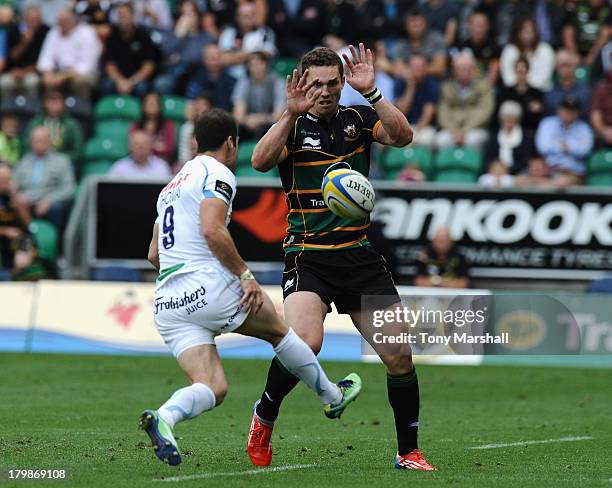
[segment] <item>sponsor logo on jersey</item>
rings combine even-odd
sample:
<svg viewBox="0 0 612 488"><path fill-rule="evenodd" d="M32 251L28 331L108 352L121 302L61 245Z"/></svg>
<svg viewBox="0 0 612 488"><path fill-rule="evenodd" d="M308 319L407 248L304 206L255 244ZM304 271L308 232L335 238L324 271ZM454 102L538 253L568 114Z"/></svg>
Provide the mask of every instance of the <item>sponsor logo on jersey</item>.
<svg viewBox="0 0 612 488"><path fill-rule="evenodd" d="M227 183L220 180L216 180L215 189L218 193L220 193L224 196L229 200L231 200L233 194L233 190L231 186Z"/></svg>
<svg viewBox="0 0 612 488"><path fill-rule="evenodd" d="M175 176L172 181L165 186L162 190L162 193L179 187L183 184L182 183L188 179L190 175L190 173L185 173L181 172Z"/></svg>
<svg viewBox="0 0 612 488"><path fill-rule="evenodd" d="M302 144L302 149L321 149L321 139L315 139L311 137L305 137L303 140Z"/></svg>
<svg viewBox="0 0 612 488"><path fill-rule="evenodd" d="M358 133L356 128L354 124L353 124L346 126L344 129L344 135L345 133L344 139L347 141L355 141L358 137Z"/></svg>
<svg viewBox="0 0 612 488"><path fill-rule="evenodd" d="M179 297L168 297L160 296L156 297L154 302L155 308L154 314L158 314L162 310L168 310L179 309L185 307L188 314L188 316L207 305L207 303L204 297L206 292L205 286L201 286L189 294L187 291L183 292L183 296Z"/></svg>

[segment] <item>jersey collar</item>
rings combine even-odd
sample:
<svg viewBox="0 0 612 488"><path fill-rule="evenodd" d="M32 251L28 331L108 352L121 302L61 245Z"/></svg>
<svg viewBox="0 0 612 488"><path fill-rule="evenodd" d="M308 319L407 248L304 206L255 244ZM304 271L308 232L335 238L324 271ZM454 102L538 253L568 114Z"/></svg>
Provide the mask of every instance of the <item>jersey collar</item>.
<svg viewBox="0 0 612 488"><path fill-rule="evenodd" d="M326 121L321 119L320 117L309 112L307 112L305 116L307 119L313 122L318 123L326 123ZM339 113L340 109L338 108L337 112L334 115L330 121L331 122Z"/></svg>

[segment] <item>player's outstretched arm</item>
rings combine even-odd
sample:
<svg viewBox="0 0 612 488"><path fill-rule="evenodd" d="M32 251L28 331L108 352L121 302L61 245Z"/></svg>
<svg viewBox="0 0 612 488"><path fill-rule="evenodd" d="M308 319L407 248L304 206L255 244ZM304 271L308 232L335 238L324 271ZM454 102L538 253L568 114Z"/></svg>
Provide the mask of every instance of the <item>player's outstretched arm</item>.
<svg viewBox="0 0 612 488"><path fill-rule="evenodd" d="M148 259L151 264L159 271L160 267L159 255L158 246L158 224L154 224L153 234L152 239L149 246L148 255Z"/></svg>
<svg viewBox="0 0 612 488"><path fill-rule="evenodd" d="M203 235L209 248L218 260L241 280L241 286L244 293L241 303L245 309L253 309L256 314L263 303L263 297L261 289L238 252L234 242L225 223L228 209L228 205L222 200L218 198L206 198L200 202L200 221Z"/></svg>
<svg viewBox="0 0 612 488"><path fill-rule="evenodd" d="M413 138L413 132L405 116L390 102L380 95L375 84L375 74L373 54L370 48L366 50L364 44L360 43L358 53L354 46L349 46L352 56L352 60L344 53L343 57L346 64L346 79L350 86L365 96L370 95L370 100L376 100L372 105L380 118L381 124L376 135L377 140L383 144L402 147L410 143Z"/></svg>
<svg viewBox="0 0 612 488"><path fill-rule="evenodd" d="M252 167L259 171L266 172L285 159L284 147L298 117L312 108L322 90L313 88L318 79L314 79L307 83L308 69L299 78L297 68L292 75L287 76L286 84L287 108L277 123L272 126L257 144L252 156Z"/></svg>

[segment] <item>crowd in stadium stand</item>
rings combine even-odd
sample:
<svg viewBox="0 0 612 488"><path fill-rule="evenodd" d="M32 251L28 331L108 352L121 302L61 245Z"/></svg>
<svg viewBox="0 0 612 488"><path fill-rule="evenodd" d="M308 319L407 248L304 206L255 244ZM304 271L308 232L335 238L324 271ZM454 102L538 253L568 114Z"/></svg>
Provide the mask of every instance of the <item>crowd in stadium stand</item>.
<svg viewBox="0 0 612 488"><path fill-rule="evenodd" d="M589 161L597 154L610 156L612 141L612 9L610 0L223 0L0 0L0 266L16 276L28 261L16 251L31 247L28 226L31 219L49 220L61 234L75 191L75 182L90 174L108 173L115 176L167 178L194 154L193 121L199 112L217 106L233 112L239 122L242 140L259 138L279 116L285 106L284 80L302 54L320 44L341 52L362 40L376 52L377 86L405 114L415 130L413 150L402 153L375 146L372 177L412 182L425 180L474 182L489 186L537 186L557 188L589 182ZM422 162L450 157L468 162L451 177ZM341 104L368 103L347 84L342 94ZM249 161L239 160L238 176Z"/></svg>

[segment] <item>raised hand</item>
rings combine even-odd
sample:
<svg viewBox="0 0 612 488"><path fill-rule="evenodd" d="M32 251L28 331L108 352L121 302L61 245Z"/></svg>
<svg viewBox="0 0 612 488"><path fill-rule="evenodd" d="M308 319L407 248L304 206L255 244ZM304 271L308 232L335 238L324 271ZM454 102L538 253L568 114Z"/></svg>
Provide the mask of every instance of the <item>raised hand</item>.
<svg viewBox="0 0 612 488"><path fill-rule="evenodd" d="M352 88L363 94L371 91L375 89L375 78L374 61L372 51L369 49L366 50L364 44L359 43L359 53L352 44L349 47L352 56L352 60L345 54L342 55L346 65L346 80Z"/></svg>
<svg viewBox="0 0 612 488"><path fill-rule="evenodd" d="M287 76L286 85L287 107L288 112L293 115L300 115L309 111L314 105L317 99L321 93L321 89L313 88L318 80L316 78L307 83L306 81L309 70L307 68L300 78L298 75L298 70L294 69L293 74Z"/></svg>

